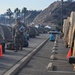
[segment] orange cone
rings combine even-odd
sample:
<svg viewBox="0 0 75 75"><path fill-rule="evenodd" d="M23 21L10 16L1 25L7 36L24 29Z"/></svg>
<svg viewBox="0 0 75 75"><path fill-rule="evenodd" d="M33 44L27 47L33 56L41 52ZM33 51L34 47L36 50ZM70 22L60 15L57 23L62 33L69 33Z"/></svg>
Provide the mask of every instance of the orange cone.
<svg viewBox="0 0 75 75"><path fill-rule="evenodd" d="M67 55L67 58L71 58L69 57L72 56L72 50L70 48Z"/></svg>
<svg viewBox="0 0 75 75"><path fill-rule="evenodd" d="M3 56L2 51L2 45L0 45L0 56Z"/></svg>

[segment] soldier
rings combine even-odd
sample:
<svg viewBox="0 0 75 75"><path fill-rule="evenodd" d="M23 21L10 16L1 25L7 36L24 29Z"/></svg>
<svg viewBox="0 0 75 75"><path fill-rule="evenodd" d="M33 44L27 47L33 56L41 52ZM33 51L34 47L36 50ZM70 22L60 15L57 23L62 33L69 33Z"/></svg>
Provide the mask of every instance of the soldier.
<svg viewBox="0 0 75 75"><path fill-rule="evenodd" d="M17 18L16 20L16 24L13 28L13 36L15 47L15 52L17 52L17 50L20 50L18 49L22 50L22 47L24 39L23 33L25 32L26 28L25 24L20 22L20 18Z"/></svg>

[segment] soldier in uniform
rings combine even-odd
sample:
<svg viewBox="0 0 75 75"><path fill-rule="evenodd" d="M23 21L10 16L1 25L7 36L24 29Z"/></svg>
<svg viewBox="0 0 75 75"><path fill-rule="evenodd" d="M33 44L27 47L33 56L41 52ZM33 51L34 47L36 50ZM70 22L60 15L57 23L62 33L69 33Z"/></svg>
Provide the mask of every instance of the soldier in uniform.
<svg viewBox="0 0 75 75"><path fill-rule="evenodd" d="M20 22L20 18L17 18L16 20L16 24L13 28L13 36L15 47L15 52L17 52L17 50L20 50L18 49L22 50L22 47L24 39L23 33L25 32L26 28L26 27L24 23Z"/></svg>

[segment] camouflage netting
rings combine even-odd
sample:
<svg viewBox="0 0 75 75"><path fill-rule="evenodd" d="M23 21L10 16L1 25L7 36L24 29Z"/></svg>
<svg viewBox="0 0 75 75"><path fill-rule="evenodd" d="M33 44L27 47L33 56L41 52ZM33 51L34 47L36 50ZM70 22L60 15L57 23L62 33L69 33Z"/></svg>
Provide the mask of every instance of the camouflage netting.
<svg viewBox="0 0 75 75"><path fill-rule="evenodd" d="M0 42L6 41L5 42L13 40L12 39L12 33L9 27L4 25L0 25Z"/></svg>

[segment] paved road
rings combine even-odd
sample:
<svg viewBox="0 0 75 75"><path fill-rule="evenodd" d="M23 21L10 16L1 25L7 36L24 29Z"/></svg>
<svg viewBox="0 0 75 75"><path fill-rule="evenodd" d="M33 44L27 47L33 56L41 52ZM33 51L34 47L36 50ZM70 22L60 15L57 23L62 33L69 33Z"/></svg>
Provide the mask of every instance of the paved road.
<svg viewBox="0 0 75 75"><path fill-rule="evenodd" d="M23 48L23 50L21 51L15 52L12 50L5 50L5 55L4 53L2 57L0 57L0 75L3 75L5 73L14 66L25 56L28 56L26 55L33 51L36 47L49 37L49 34L40 34L40 36L38 36L35 38L30 38L28 42L29 42L29 47L27 48ZM8 75L10 74L6 74L4 75Z"/></svg>
<svg viewBox="0 0 75 75"><path fill-rule="evenodd" d="M57 47L55 48L57 48L56 53L58 54L53 54L55 58L56 59L52 59L50 58L52 54L53 48L55 43L54 42L50 42L48 39L48 41L39 51L31 60L27 65L25 65L23 69L19 71L20 72L15 75L75 75L75 71L73 71L73 69L72 65L68 63L68 59L66 57L68 50L68 48L65 48L64 43L62 39L58 39ZM50 65L48 69L48 67L49 63L52 63L53 67L50 67Z"/></svg>

